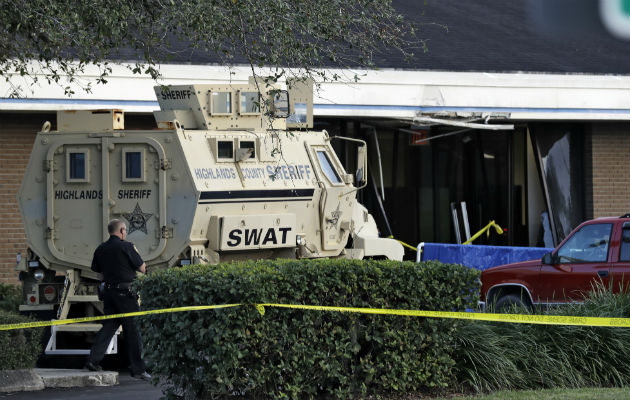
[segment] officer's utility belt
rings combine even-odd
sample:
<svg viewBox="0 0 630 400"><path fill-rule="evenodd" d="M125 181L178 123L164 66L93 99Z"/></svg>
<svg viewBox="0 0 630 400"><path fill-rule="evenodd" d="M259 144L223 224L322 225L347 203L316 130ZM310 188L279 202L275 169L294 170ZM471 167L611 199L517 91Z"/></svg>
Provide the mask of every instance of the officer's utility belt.
<svg viewBox="0 0 630 400"><path fill-rule="evenodd" d="M97 287L97 293L99 301L103 301L103 295L106 290L113 290L126 291L130 293L130 288L131 284L130 282L116 283L111 283L101 282Z"/></svg>
<svg viewBox="0 0 630 400"><path fill-rule="evenodd" d="M103 287L107 290L117 289L118 290L129 290L131 286L131 282L124 282L120 283L105 283Z"/></svg>

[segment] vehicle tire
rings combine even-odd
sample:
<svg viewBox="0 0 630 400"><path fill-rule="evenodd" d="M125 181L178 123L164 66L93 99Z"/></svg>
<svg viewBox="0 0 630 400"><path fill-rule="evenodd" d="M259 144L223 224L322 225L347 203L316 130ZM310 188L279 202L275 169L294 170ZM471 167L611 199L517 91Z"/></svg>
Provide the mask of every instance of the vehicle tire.
<svg viewBox="0 0 630 400"><path fill-rule="evenodd" d="M521 295L513 294L502 295L496 302L495 305L495 311L499 313L507 313L512 312L516 309L521 308L525 308L531 311L532 307L530 303L527 298L523 298Z"/></svg>

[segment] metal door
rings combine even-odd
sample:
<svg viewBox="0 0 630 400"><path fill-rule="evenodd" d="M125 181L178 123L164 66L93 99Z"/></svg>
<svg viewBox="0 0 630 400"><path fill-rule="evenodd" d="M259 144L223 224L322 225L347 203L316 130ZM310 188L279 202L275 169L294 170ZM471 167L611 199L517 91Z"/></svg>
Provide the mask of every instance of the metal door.
<svg viewBox="0 0 630 400"><path fill-rule="evenodd" d="M128 226L128 240L134 243L145 261L150 261L161 254L171 233L166 227L166 205L165 171L170 167L163 148L156 140L144 137L126 138L110 133L89 135L94 137L80 139L51 146L45 165L48 171L47 236L50 250L58 259L75 264L89 266L93 252L97 245L108 238L107 225L112 218L122 219Z"/></svg>
<svg viewBox="0 0 630 400"><path fill-rule="evenodd" d="M47 222L46 237L50 251L57 259L74 264L89 266L95 247L101 240L103 194L101 156L101 140L86 138L53 143L49 149L44 167L47 172Z"/></svg>
<svg viewBox="0 0 630 400"><path fill-rule="evenodd" d="M346 243L349 230L349 224L351 219L352 201L356 193L351 186L344 183L345 173L334 153L328 146L310 146L309 154L322 191L319 210L322 248L326 250L335 250L344 248Z"/></svg>

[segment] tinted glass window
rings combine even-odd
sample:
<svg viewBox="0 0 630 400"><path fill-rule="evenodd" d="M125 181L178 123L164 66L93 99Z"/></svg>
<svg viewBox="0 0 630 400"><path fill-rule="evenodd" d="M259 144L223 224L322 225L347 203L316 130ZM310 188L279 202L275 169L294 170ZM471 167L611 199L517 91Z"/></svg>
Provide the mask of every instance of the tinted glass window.
<svg viewBox="0 0 630 400"><path fill-rule="evenodd" d="M142 178L142 156L141 152L125 152L125 178L133 178L138 179Z"/></svg>
<svg viewBox="0 0 630 400"><path fill-rule="evenodd" d="M70 179L86 179L86 154L82 152L80 153L70 153L69 157L70 163L70 168L69 175Z"/></svg>
<svg viewBox="0 0 630 400"><path fill-rule="evenodd" d="M620 253L620 258L619 256L620 261L630 261L630 229L623 229Z"/></svg>
<svg viewBox="0 0 630 400"><path fill-rule="evenodd" d="M587 262L605 262L607 259L612 224L593 224L585 226L578 231L559 249L557 254L559 258L560 263Z"/></svg>
<svg viewBox="0 0 630 400"><path fill-rule="evenodd" d="M325 151L317 151L317 155L318 159L323 171L328 178L331 182L336 184L341 183L341 179L333 167L328 156Z"/></svg>
<svg viewBox="0 0 630 400"><path fill-rule="evenodd" d="M258 92L241 92L240 97L240 113L256 113L260 112L260 105L259 96Z"/></svg>
<svg viewBox="0 0 630 400"><path fill-rule="evenodd" d="M231 92L212 92L212 114L228 114L232 112L231 96Z"/></svg>
<svg viewBox="0 0 630 400"><path fill-rule="evenodd" d="M287 119L288 124L289 123L306 123L307 119L307 104L305 103L295 103L294 107L295 113L290 115Z"/></svg>
<svg viewBox="0 0 630 400"><path fill-rule="evenodd" d="M219 141L218 144L218 158L233 158L233 142L231 141Z"/></svg>

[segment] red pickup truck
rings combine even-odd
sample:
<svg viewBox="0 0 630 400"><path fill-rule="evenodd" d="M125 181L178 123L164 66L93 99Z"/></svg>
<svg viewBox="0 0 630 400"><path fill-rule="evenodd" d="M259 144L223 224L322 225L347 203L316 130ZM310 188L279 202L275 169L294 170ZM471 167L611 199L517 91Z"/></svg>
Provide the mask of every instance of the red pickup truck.
<svg viewBox="0 0 630 400"><path fill-rule="evenodd" d="M481 305L494 304L497 311L505 311L512 303L529 307L550 305L582 300L597 282L612 286L615 292L622 290L627 291L630 278L630 213L620 217L600 218L584 222L571 232L554 251L546 254L539 260L521 262L490 268L482 272Z"/></svg>

